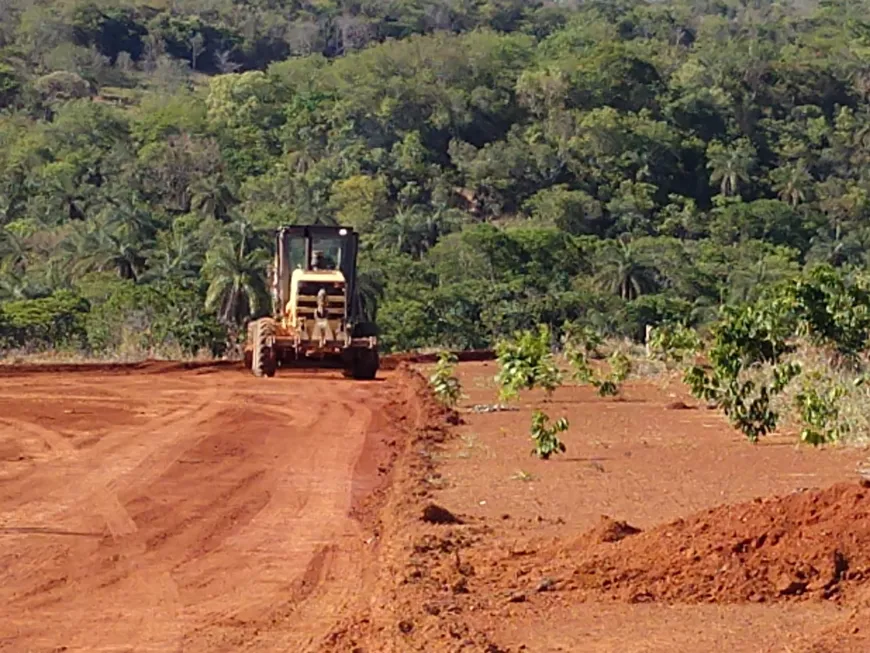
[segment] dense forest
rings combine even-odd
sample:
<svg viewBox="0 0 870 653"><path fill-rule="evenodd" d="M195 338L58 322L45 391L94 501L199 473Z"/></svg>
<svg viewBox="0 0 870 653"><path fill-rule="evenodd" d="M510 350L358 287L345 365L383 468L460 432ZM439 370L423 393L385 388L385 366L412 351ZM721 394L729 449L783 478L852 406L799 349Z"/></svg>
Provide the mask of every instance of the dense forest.
<svg viewBox="0 0 870 653"><path fill-rule="evenodd" d="M363 232L362 286L387 348L489 347L499 335L545 323L557 330L568 320L593 327L603 335L642 337L645 325L673 321L704 325L722 305L755 299L764 288L821 261L850 272L866 269L870 222L870 4L864 0L805 2L766 0L575 1L473 0L190 0L142 5L136 0L0 0L0 348L64 347L112 355L155 350L221 353L249 319L270 309L264 280L275 226L290 223L342 223Z"/></svg>

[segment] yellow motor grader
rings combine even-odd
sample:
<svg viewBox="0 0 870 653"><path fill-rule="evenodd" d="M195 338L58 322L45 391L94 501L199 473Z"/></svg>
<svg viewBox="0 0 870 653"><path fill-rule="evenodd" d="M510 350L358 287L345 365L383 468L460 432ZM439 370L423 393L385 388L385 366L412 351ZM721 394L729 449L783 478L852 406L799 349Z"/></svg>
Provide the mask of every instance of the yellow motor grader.
<svg viewBox="0 0 870 653"><path fill-rule="evenodd" d="M280 227L276 235L276 251L271 274L273 315L249 322L245 350L245 363L255 376L273 377L279 367L328 368L342 368L346 376L363 380L374 379L379 368L378 340L375 325L365 320L357 284L357 265L358 235L351 228L316 225Z"/></svg>

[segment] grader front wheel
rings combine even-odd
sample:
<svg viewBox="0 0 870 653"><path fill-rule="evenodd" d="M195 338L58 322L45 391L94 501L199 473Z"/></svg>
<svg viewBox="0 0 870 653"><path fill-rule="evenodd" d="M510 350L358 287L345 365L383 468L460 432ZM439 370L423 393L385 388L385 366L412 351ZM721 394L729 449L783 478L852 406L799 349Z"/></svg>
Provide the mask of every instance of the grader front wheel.
<svg viewBox="0 0 870 653"><path fill-rule="evenodd" d="M252 371L255 376L260 377L274 377L277 365L276 362L276 356L272 344L275 333L275 325L274 321L268 318L264 318L254 323L253 334L253 344Z"/></svg>
<svg viewBox="0 0 870 653"><path fill-rule="evenodd" d="M379 355L377 349L362 349L355 352L351 360L350 369L346 371L346 375L358 380L371 380L375 379L379 366Z"/></svg>

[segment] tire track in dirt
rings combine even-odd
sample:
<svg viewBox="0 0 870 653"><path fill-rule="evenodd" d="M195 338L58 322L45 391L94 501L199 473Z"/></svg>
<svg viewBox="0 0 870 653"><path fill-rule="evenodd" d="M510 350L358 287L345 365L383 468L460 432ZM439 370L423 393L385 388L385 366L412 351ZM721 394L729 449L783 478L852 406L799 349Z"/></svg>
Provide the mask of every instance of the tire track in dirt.
<svg viewBox="0 0 870 653"><path fill-rule="evenodd" d="M86 452L75 449L68 439L50 429L20 420L12 424L18 429L43 438L56 453L41 470L50 474L62 469L63 484L36 502L31 501L13 511L6 511L2 521L8 534L11 524L26 521L29 528L38 528L40 524L87 523L95 516L101 519L112 540L128 539L123 551L128 559L145 553L144 543L129 538L137 532L137 525L118 498L119 491L157 476L189 447L197 428L222 409L210 403L216 389L208 389L194 394L187 406L164 413L156 420L140 426L120 429L112 433L93 450ZM143 605L153 606L153 611L164 616L160 621L171 625L171 616L177 613L177 587L167 572L133 572L127 581ZM172 628L154 629L146 626L150 620L143 620L143 627L136 635L142 650L175 650L182 636ZM50 555L55 546L43 544L40 548L44 553L41 561L30 566L29 575L37 576L47 567L56 566L57 555ZM88 544L73 544L66 547L66 557L88 556ZM59 587L76 576L75 571L56 577ZM178 434L190 434L179 439Z"/></svg>
<svg viewBox="0 0 870 653"><path fill-rule="evenodd" d="M237 586L231 594L230 608L211 611L211 605L199 606L210 614L204 615L207 625L188 639L195 642L203 630L222 633L221 641L232 650L309 650L301 648L320 638L334 623L337 612L343 611L357 588L337 583L324 590L324 582L332 578L353 578L360 563L357 544L363 536L347 516L351 501L352 467L362 451L372 414L361 402L342 401L320 407L317 413L309 414L292 435L305 453L293 460L293 478L277 485L268 505L256 515L245 530L223 541L223 548L235 551L234 558L244 560L257 555L261 564L245 586ZM298 410L269 405L269 412L291 418L298 416ZM275 600L275 583L282 588L279 601ZM208 569L208 575L218 573L218 569ZM219 603L226 604L226 594ZM322 438L324 433L335 437Z"/></svg>
<svg viewBox="0 0 870 653"><path fill-rule="evenodd" d="M95 503L112 536L118 538L136 532L136 527L116 498L118 488L122 489L131 483L141 482L146 475L160 474L162 467L152 468L143 467L150 459L152 463L168 456L171 462L189 446L190 437L197 432L192 428L180 428L188 422L191 427L203 424L221 409L209 403L215 390L208 390L191 406L175 410L147 424L115 432L89 452L79 452L62 436L49 429L32 424L16 423L17 427L44 438L54 448L61 452L54 461L63 468L52 470L54 474L61 473L65 482L38 501L30 502L18 509L4 514L3 526L27 519L30 526L52 526L65 515L69 516L87 510ZM123 476L137 472L141 476L124 481ZM178 434L188 433L187 439L178 439ZM128 443L135 440L132 449Z"/></svg>
<svg viewBox="0 0 870 653"><path fill-rule="evenodd" d="M359 578L366 563L363 528L347 515L359 490L358 464L378 442L370 437L374 415L387 396L380 385L344 383L337 378L253 380L230 371L195 377L186 373L161 374L159 387L134 376L90 377L78 396L102 394L109 387L116 398L131 397L140 411L156 413L147 423L111 429L92 447L76 448L61 417L55 429L33 424L40 411L32 405L6 418L0 429L42 439L52 446L52 454L33 461L33 469L0 490L0 596L9 618L0 623L0 650L10 644L12 650L126 650L132 644L137 651L308 650L359 597ZM39 377L46 387L56 387L57 373ZM179 408L176 395L185 394L189 405ZM24 392L37 396L39 388L30 383Z"/></svg>

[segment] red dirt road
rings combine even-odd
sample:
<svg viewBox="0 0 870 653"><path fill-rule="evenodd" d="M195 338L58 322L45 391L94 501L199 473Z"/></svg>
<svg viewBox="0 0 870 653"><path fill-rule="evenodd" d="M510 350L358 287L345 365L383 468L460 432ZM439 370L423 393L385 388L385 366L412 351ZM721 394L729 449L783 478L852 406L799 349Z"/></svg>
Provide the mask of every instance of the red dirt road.
<svg viewBox="0 0 870 653"><path fill-rule="evenodd" d="M382 481L396 445L391 427L397 389L391 380L355 384L335 374L288 374L261 381L237 369L208 368L188 370L157 365L136 370L25 373L0 375L0 651L214 651L267 650L302 651L315 649L340 618L365 602L366 565L372 554L374 523L363 502Z"/></svg>

